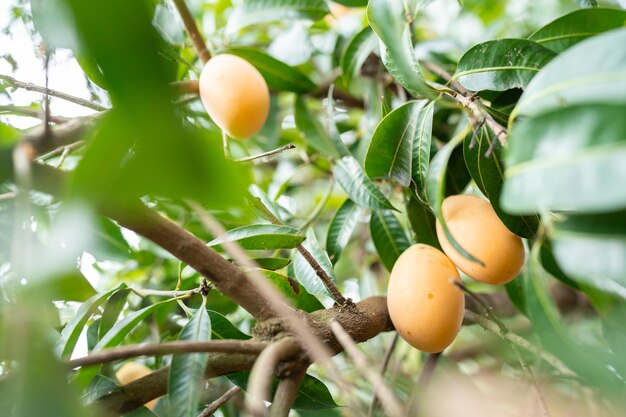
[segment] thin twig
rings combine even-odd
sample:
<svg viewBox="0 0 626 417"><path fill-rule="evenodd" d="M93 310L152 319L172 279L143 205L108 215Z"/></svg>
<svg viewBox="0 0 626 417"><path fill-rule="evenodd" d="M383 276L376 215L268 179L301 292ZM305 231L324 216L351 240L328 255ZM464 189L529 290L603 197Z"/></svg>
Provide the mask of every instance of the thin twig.
<svg viewBox="0 0 626 417"><path fill-rule="evenodd" d="M183 95L188 94L192 94L199 95L199 80L184 80L182 81L178 81L171 84L178 94Z"/></svg>
<svg viewBox="0 0 626 417"><path fill-rule="evenodd" d="M84 357L71 360L66 362L71 368L89 365L107 363L119 360L141 356L163 355L177 353L210 352L259 354L267 345L267 343L248 340L213 340L209 341L178 341L148 344L132 345L103 350Z"/></svg>
<svg viewBox="0 0 626 417"><path fill-rule="evenodd" d="M222 139L224 156L226 159L230 159L229 139L227 134L226 131L222 130Z"/></svg>
<svg viewBox="0 0 626 417"><path fill-rule="evenodd" d="M298 395L301 384L306 374L306 367L303 367L300 371L296 371L295 373L280 379L270 410L270 417L288 417L290 411L297 395Z"/></svg>
<svg viewBox="0 0 626 417"><path fill-rule="evenodd" d="M211 57L211 55L197 26L194 18L186 5L184 0L173 0L182 20L186 30L190 37L194 46L197 51L200 58L204 63L208 62Z"/></svg>
<svg viewBox="0 0 626 417"><path fill-rule="evenodd" d="M255 417L263 417L265 414L265 401L269 400L272 382L277 365L284 359L299 352L299 347L293 338L284 338L267 346L261 353L253 366L249 376L247 393L244 405L244 415Z"/></svg>
<svg viewBox="0 0 626 417"><path fill-rule="evenodd" d="M40 118L40 111L29 107L25 107L5 105L6 106L0 106L0 113L5 113L36 118ZM69 118L60 116L50 115L50 122L57 124L61 124L66 122L70 120Z"/></svg>
<svg viewBox="0 0 626 417"><path fill-rule="evenodd" d="M9 193L0 194L0 202L5 201L12 200L16 198L18 194L15 192L7 192Z"/></svg>
<svg viewBox="0 0 626 417"><path fill-rule="evenodd" d="M241 387L234 386L217 399L206 406L206 407L197 417L210 417L223 405L242 391Z"/></svg>
<svg viewBox="0 0 626 417"><path fill-rule="evenodd" d="M268 151L263 153L242 158L233 161L239 163L252 161L258 159L267 157L282 153L287 150L294 149L297 147L291 143L287 145L283 146L273 150Z"/></svg>
<svg viewBox="0 0 626 417"><path fill-rule="evenodd" d="M33 91L59 98L97 111L102 111L107 110L107 108L99 104L65 93L55 90L46 88L32 83L20 81L10 76L0 74L0 79L5 80L10 85L15 88L21 88L29 91Z"/></svg>
<svg viewBox="0 0 626 417"><path fill-rule="evenodd" d="M340 305L346 304L348 300L344 298L332 279L307 249L301 244L295 248L311 266L316 274L320 279L334 300ZM257 207L264 217L272 223L278 225L283 225L282 221L275 216L264 204L259 198L251 197L250 200L255 207Z"/></svg>
<svg viewBox="0 0 626 417"><path fill-rule="evenodd" d="M341 345L346 353L353 361L359 372L372 384L375 394L379 399L387 414L391 417L400 417L404 416L402 408L398 399L390 388L386 384L381 374L371 367L366 357L358 348L355 343L349 335L338 322L334 321L330 323L330 327L338 341Z"/></svg>
<svg viewBox="0 0 626 417"><path fill-rule="evenodd" d="M148 289L140 288L131 288L131 290L139 296L143 298L150 296L176 297L188 295L192 295L200 293L200 288L196 288L192 290L179 291L163 290Z"/></svg>
<svg viewBox="0 0 626 417"><path fill-rule="evenodd" d="M394 336L385 353L382 364L380 372L381 376L385 377L384 376L392 355L394 351L398 341L399 337L399 333L395 332ZM372 417L377 408L379 404L378 396L374 395L367 414L368 417Z"/></svg>
<svg viewBox="0 0 626 417"><path fill-rule="evenodd" d="M434 74L445 80L452 87L457 91L465 96L472 94L464 88L461 84L454 80L451 74L441 67L434 63L429 61L420 61L421 65Z"/></svg>
<svg viewBox="0 0 626 417"><path fill-rule="evenodd" d="M550 413L548 409L544 398L541 392L535 377L532 371L523 358L520 351L518 347L511 342L507 341L507 342L511 347L514 352L523 371L529 379L531 386L535 399L543 417L550 417Z"/></svg>

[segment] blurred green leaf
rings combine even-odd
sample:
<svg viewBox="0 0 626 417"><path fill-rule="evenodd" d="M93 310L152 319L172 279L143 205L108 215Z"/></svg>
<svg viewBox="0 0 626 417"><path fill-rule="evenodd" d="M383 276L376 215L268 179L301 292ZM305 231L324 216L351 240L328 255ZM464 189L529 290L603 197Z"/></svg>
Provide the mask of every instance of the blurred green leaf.
<svg viewBox="0 0 626 417"><path fill-rule="evenodd" d="M367 9L367 16L370 25L381 41L383 62L389 71L400 84L413 94L418 93L428 98L433 98L433 91L426 83L421 74L419 64L411 40L411 30L403 2L383 0L370 0Z"/></svg>
<svg viewBox="0 0 626 417"><path fill-rule="evenodd" d="M333 140L316 117L307 106L303 96L297 96L295 104L295 111L294 115L296 125L303 135L305 142L326 156L339 157L341 154L339 145Z"/></svg>
<svg viewBox="0 0 626 417"><path fill-rule="evenodd" d="M211 335L210 339L215 340L229 340L227 339L246 340L251 338L241 331L229 321L226 317L219 313L214 311L208 310L211 326Z"/></svg>
<svg viewBox="0 0 626 417"><path fill-rule="evenodd" d="M466 52L460 60L453 78L470 91L492 90L501 91L513 88L524 88L543 66L555 56L554 52L532 41L521 39L500 39L485 42L474 46Z"/></svg>
<svg viewBox="0 0 626 417"><path fill-rule="evenodd" d="M626 42L626 28L620 28L587 39L566 50L544 67L541 71L528 85L511 115L514 120L517 115L537 115L566 106L596 103L607 103L624 106L626 102L626 50L623 46Z"/></svg>
<svg viewBox="0 0 626 417"><path fill-rule="evenodd" d="M307 20L316 20L320 19L329 13L328 4L323 0L248 0L236 7L228 20L226 29L227 33L232 34L246 27L259 23L278 21Z"/></svg>
<svg viewBox="0 0 626 417"><path fill-rule="evenodd" d="M360 7L367 6L368 2L368 0L334 0L335 3L338 3L344 5L348 7Z"/></svg>
<svg viewBox="0 0 626 417"><path fill-rule="evenodd" d="M127 298L131 291L129 288L123 288L111 295L106 302L100 321L98 329L98 339L100 339L113 327L127 302Z"/></svg>
<svg viewBox="0 0 626 417"><path fill-rule="evenodd" d="M365 171L371 179L394 179L404 187L409 187L414 176L421 183L428 169L432 123L432 105L427 106L427 100L411 101L405 104L389 113L381 120L373 134L364 164Z"/></svg>
<svg viewBox="0 0 626 417"><path fill-rule="evenodd" d="M563 220L556 220L548 231L552 241L552 247L555 258L565 274L582 283L626 299L626 277L624 273L626 269L626 210L599 214L577 215L569 215Z"/></svg>
<svg viewBox="0 0 626 417"><path fill-rule="evenodd" d="M603 32L621 27L626 24L626 11L614 9L606 9L597 8L589 9L577 10L564 16L560 17L539 29L529 36L529 39L538 43L558 53L587 38Z"/></svg>
<svg viewBox="0 0 626 417"><path fill-rule="evenodd" d="M343 250L348 244L351 236L356 226L359 219L363 213L363 208L357 205L351 200L347 198L335 214L329 225L327 234L326 247L327 252L332 263L336 264Z"/></svg>
<svg viewBox="0 0 626 417"><path fill-rule="evenodd" d="M204 373L208 357L208 353L199 353L177 354L173 355L168 376L168 396L170 409L175 417L197 417ZM178 340L185 341L208 341L211 337L211 323L210 318L205 307L206 299L203 299L203 303L186 325L182 329Z"/></svg>
<svg viewBox="0 0 626 417"><path fill-rule="evenodd" d="M237 242L245 249L270 249L293 248L297 246L305 240L304 236L299 235L300 231L298 229L288 226L282 226L270 224L257 224L253 225L243 226L229 231L208 243L207 246L216 246L228 241L233 241Z"/></svg>
<svg viewBox="0 0 626 417"><path fill-rule="evenodd" d="M342 70L342 80L344 85L348 86L353 77L357 75L361 67L368 57L378 45L378 40L375 34L370 27L365 27L352 38L351 38L344 51L341 57L340 66Z"/></svg>
<svg viewBox="0 0 626 417"><path fill-rule="evenodd" d="M299 70L280 61L260 50L248 47L230 47L222 52L236 55L245 59L253 65L264 77L270 89L281 91L289 91L301 94L311 92L317 87L310 79Z"/></svg>
<svg viewBox="0 0 626 417"><path fill-rule="evenodd" d="M21 132L17 129L4 123L0 122L0 146L4 147L7 146L11 146L15 144L22 136ZM1 180L4 176L0 176ZM2 80L0 77L0 81Z"/></svg>
<svg viewBox="0 0 626 417"><path fill-rule="evenodd" d="M389 272L398 258L411 244L405 233L403 228L392 211L378 210L373 210L371 214L370 225L370 231L372 239L381 260Z"/></svg>
<svg viewBox="0 0 626 417"><path fill-rule="evenodd" d="M535 236L539 225L539 216L527 216L523 217L510 215L503 210L500 204L500 200L503 184L505 167L501 157L502 147L499 141L489 128L484 124L474 134L473 139L468 137L464 141L464 156L467 167L475 183L489 200L495 212L509 230L518 235L525 238L531 238ZM491 150L489 157L485 155Z"/></svg>
<svg viewBox="0 0 626 417"><path fill-rule="evenodd" d="M281 269L289 265L292 260L285 258L254 258L253 260L263 269L273 271Z"/></svg>
<svg viewBox="0 0 626 417"><path fill-rule="evenodd" d="M531 213L547 209L586 212L608 211L626 207L626 188L622 186L623 170L626 163L626 122L623 105L595 104L586 106L567 107L516 123L510 135L505 161L507 167L501 201L503 209L513 213ZM571 188L574 181L576 185L574 193Z"/></svg>
<svg viewBox="0 0 626 417"><path fill-rule="evenodd" d="M78 37L76 31L71 22L71 13L64 0L30 0L31 11L34 26L41 36L47 49L63 48L74 49L78 47L79 43Z"/></svg>
<svg viewBox="0 0 626 417"><path fill-rule="evenodd" d="M433 213L428 206L417 199L417 197L412 194L410 194L408 203L406 204L406 208L408 219L415 236L415 243L423 243L434 247L440 249L440 247L436 232L436 219Z"/></svg>
<svg viewBox="0 0 626 417"><path fill-rule="evenodd" d="M132 251L128 243L121 233L120 227L105 217L100 217L95 220L94 231L95 241L93 246L87 249L97 260L105 260L126 261L131 258Z"/></svg>
<svg viewBox="0 0 626 417"><path fill-rule="evenodd" d="M59 357L66 357L71 355L75 347L79 337L85 325L89 319L108 298L117 291L122 290L126 287L123 283L121 285L109 291L97 294L93 296L82 304L76 312L73 318L66 324L61 333L61 335L55 346L55 351Z"/></svg>
<svg viewBox="0 0 626 417"><path fill-rule="evenodd" d="M22 289L27 292L33 292L40 296L42 300L55 301L84 301L93 296L96 292L92 285L82 273L77 269L66 273L56 274L52 274L44 280L35 280L25 285Z"/></svg>
<svg viewBox="0 0 626 417"><path fill-rule="evenodd" d="M333 169L333 173L337 181L352 200L356 203L364 207L374 209L389 209L396 210L384 195L377 187L374 182L368 178L356 159L350 156L346 156L337 161Z"/></svg>
<svg viewBox="0 0 626 417"><path fill-rule="evenodd" d="M267 277L293 305L297 309L307 312L319 310L325 308L322 304L302 286L296 281L287 276L271 271L262 271Z"/></svg>
<svg viewBox="0 0 626 417"><path fill-rule="evenodd" d="M294 251L293 260L293 267L296 279L310 293L314 295L328 295L328 292L323 283L313 268L298 251ZM311 228L307 230L306 239L303 245L317 262L333 281L336 281L333 266L326 253L321 247L314 232Z"/></svg>

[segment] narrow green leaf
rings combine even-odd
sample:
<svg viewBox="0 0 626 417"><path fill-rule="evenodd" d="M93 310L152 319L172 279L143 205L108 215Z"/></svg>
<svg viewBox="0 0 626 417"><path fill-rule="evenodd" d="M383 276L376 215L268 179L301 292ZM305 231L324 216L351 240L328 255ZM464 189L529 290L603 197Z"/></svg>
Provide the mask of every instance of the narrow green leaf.
<svg viewBox="0 0 626 417"><path fill-rule="evenodd" d="M222 52L236 55L245 59L253 65L264 77L270 89L281 91L289 91L297 93L308 93L314 90L316 86L308 77L299 70L280 61L260 50L248 47L230 47Z"/></svg>
<svg viewBox="0 0 626 417"><path fill-rule="evenodd" d="M299 234L299 230L288 226L282 226L270 224L258 224L254 225L243 226L229 231L208 243L207 246L216 246L228 241L236 241L245 249L257 250L266 249L270 249L293 248L303 242L305 238Z"/></svg>
<svg viewBox="0 0 626 417"><path fill-rule="evenodd" d="M524 88L539 71L545 65L555 56L554 52L532 41L521 39L498 39L476 45L466 52L460 60L453 78L470 91L492 90L502 91L514 88Z"/></svg>
<svg viewBox="0 0 626 417"><path fill-rule="evenodd" d="M626 277L624 273L626 269L626 211L622 210L615 212L598 214L578 215L569 215L563 220L556 220L550 229L549 235L552 240L552 247L555 258L565 274L579 282L626 299Z"/></svg>
<svg viewBox="0 0 626 417"><path fill-rule="evenodd" d="M336 213L329 225L327 236L326 247L329 257L333 264L336 264L343 250L348 243L360 216L362 215L363 209L351 200L347 198Z"/></svg>
<svg viewBox="0 0 626 417"><path fill-rule="evenodd" d="M379 210L373 210L371 214L370 225L370 231L372 239L381 260L389 272L398 258L411 244L397 218L391 211Z"/></svg>
<svg viewBox="0 0 626 417"><path fill-rule="evenodd" d="M174 417L197 417L203 378L208 358L208 353L189 353L187 354L177 354L173 355L168 378L168 393L170 409ZM211 332L211 322L205 306L206 297L201 306L190 320L183 328L179 337L180 341L205 341L210 340Z"/></svg>
<svg viewBox="0 0 626 417"><path fill-rule="evenodd" d="M131 290L127 288L116 292L109 297L105 306L100 320L98 332L98 339L102 338L113 326L117 321L120 314L127 300L127 298Z"/></svg>
<svg viewBox="0 0 626 417"><path fill-rule="evenodd" d="M507 167L501 201L503 209L513 213L528 213L539 212L546 209L585 212L617 210L626 206L626 189L623 185L623 170L626 163L626 122L623 105L591 104L586 106L568 107L516 123L510 134L505 162ZM572 181L576 182L575 193L572 189Z"/></svg>
<svg viewBox="0 0 626 417"><path fill-rule="evenodd" d="M294 113L295 121L297 127L303 135L306 143L311 146L324 155L338 158L341 155L333 141L317 118L307 106L303 96L297 96L295 103L295 109Z"/></svg>
<svg viewBox="0 0 626 417"><path fill-rule="evenodd" d="M577 10L564 16L560 17L534 32L529 38L530 39L558 53L587 38L598 34L604 32L624 26L626 23L626 11L615 9L607 9L597 8L595 9L589 9Z"/></svg>
<svg viewBox="0 0 626 417"><path fill-rule="evenodd" d="M311 312L325 308L320 302L320 301L311 294L302 286L296 281L285 275L270 271L262 271L267 277L292 304L295 308L307 312Z"/></svg>
<svg viewBox="0 0 626 417"><path fill-rule="evenodd" d="M538 115L568 105L599 103L609 103L622 106L626 105L626 49L622 46L626 44L626 28L620 28L589 38L566 50L544 67L541 71L528 85L511 115L512 119L520 115Z"/></svg>
<svg viewBox="0 0 626 417"><path fill-rule="evenodd" d="M313 268L298 251L294 251L293 266L296 278L308 292L314 295L329 295L327 290ZM307 230L306 240L303 245L333 281L336 281L333 267L326 253L321 247L314 232L311 228Z"/></svg>
<svg viewBox="0 0 626 417"><path fill-rule="evenodd" d="M336 180L352 200L356 203L364 207L374 209L389 209L396 210L382 193L376 186L365 174L358 162L352 156L345 156L336 162L333 171Z"/></svg>
<svg viewBox="0 0 626 417"><path fill-rule="evenodd" d="M224 316L218 312L210 310L208 312L211 325L211 335L210 339L215 340L226 340L230 339L243 340L249 340L251 337L241 331Z"/></svg>
<svg viewBox="0 0 626 417"><path fill-rule="evenodd" d="M437 219L441 224L447 239L454 248L467 259L483 265L482 261L478 259L461 247L451 234L443 217L442 210L442 203L445 198L446 176L449 161L453 151L465 139L465 134L459 134L452 139L442 148L437 153L431 162L429 172L426 180L426 184L428 200Z"/></svg>
<svg viewBox="0 0 626 417"><path fill-rule="evenodd" d="M535 236L540 220L536 215L523 217L511 215L503 210L500 203L500 197L502 190L505 168L501 157L502 147L499 141L488 127L484 125L473 135L473 147L471 138L466 138L464 142L464 156L467 167L474 181L486 197L490 200L495 212L509 230L518 235L525 238L531 238ZM485 156L494 143L489 157Z"/></svg>
<svg viewBox="0 0 626 417"><path fill-rule="evenodd" d="M285 258L255 258L254 261L263 269L273 271L281 269L289 265L292 260Z"/></svg>
<svg viewBox="0 0 626 417"><path fill-rule="evenodd" d="M124 283L116 288L107 292L97 294L81 304L75 315L65 326L61 333L61 337L57 342L55 346L55 351L58 356L63 357L67 357L71 355L74 349L80 335L85 325L89 319L106 300L114 293L125 288Z"/></svg>
<svg viewBox="0 0 626 417"><path fill-rule="evenodd" d="M409 222L414 233L414 241L417 243L423 243L436 248L441 249L438 240L436 232L436 219L433 213L426 204L417 199L416 195L410 194L406 209Z"/></svg>
<svg viewBox="0 0 626 417"><path fill-rule="evenodd" d="M424 148L418 143L421 139L420 135L424 130L424 126L427 122L427 118L421 116L422 112L431 114L427 109L432 107L426 107L427 100L411 101L390 112L381 120L373 134L364 163L364 170L371 179L394 179L405 188L411 184L414 158L420 164L423 160L420 155L413 155L415 149L419 154ZM428 153L430 150L430 141L428 141Z"/></svg>
<svg viewBox="0 0 626 417"><path fill-rule="evenodd" d="M244 28L254 24L277 21L310 20L316 20L320 19L329 13L328 4L323 0L249 0L236 7L228 20L226 31L228 34L232 34Z"/></svg>
<svg viewBox="0 0 626 417"><path fill-rule="evenodd" d="M340 64L342 71L342 79L345 86L349 85L352 78L358 74L359 70L367 58L378 45L378 40L375 34L370 27L365 27L350 40L341 57Z"/></svg>
<svg viewBox="0 0 626 417"><path fill-rule="evenodd" d="M370 0L367 9L367 16L370 25L381 41L381 56L385 65L394 78L409 91L413 94L418 93L428 98L432 98L434 94L423 78L411 40L410 27L405 11L404 2L383 0Z"/></svg>
<svg viewBox="0 0 626 417"><path fill-rule="evenodd" d="M149 315L153 312L167 303L172 301L174 299L169 299L151 305L128 315L114 325L100 340L93 350L97 351L119 345L129 333Z"/></svg>

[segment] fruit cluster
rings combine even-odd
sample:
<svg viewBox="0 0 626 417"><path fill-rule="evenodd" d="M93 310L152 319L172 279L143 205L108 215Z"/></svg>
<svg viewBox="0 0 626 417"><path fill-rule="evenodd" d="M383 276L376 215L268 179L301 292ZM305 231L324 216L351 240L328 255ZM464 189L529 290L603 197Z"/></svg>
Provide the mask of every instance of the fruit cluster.
<svg viewBox="0 0 626 417"><path fill-rule="evenodd" d="M457 268L471 278L486 284L499 285L509 282L517 276L524 264L525 252L522 239L509 231L499 218L488 201L469 195L458 195L445 198L442 207L442 212L448 231L461 248L481 262L469 260L455 249L448 239L441 224L437 222L437 235L443 251L423 244L413 245L403 252L396 262L391 272L388 287L387 301L390 317L400 336L413 346L425 352L440 352L452 343L460 329L463 319L465 304L464 294L453 280L461 281Z"/></svg>

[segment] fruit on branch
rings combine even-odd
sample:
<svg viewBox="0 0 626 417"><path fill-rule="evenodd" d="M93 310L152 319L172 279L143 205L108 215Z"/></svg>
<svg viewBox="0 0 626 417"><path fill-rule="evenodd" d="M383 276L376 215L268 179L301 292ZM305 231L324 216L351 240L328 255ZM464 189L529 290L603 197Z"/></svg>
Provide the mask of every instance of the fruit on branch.
<svg viewBox="0 0 626 417"><path fill-rule="evenodd" d="M239 139L249 138L257 133L264 125L269 113L270 100L268 87L263 77L256 68L247 61L237 56L229 54L221 54L210 59L202 70L199 81L199 90L201 99L209 115L216 124L230 136Z"/></svg>
<svg viewBox="0 0 626 417"><path fill-rule="evenodd" d="M455 195L445 199L442 206L442 214L450 233L461 247L467 252L481 261L484 265L466 258L452 246L446 236L441 224L437 221L436 228L439 241L443 250L457 267L471 278L484 283L498 285L508 283L518 275L524 263L525 257L525 252L522 239L513 233L502 223L489 202L479 197L468 195Z"/></svg>
<svg viewBox="0 0 626 417"><path fill-rule="evenodd" d="M151 373L152 373L152 370L146 366L140 363L133 361L129 361L119 368L116 374L116 378L122 385L126 385ZM145 404L148 409L152 410L156 405L157 399L155 399Z"/></svg>
<svg viewBox="0 0 626 417"><path fill-rule="evenodd" d="M452 343L460 329L463 319L465 303L464 295L460 288L453 284L453 280L461 281L458 272L450 259L438 249L422 244L416 244L405 250L395 263L391 272L388 286L387 301L390 317L400 336L410 344L420 350L433 353L442 351Z"/></svg>

